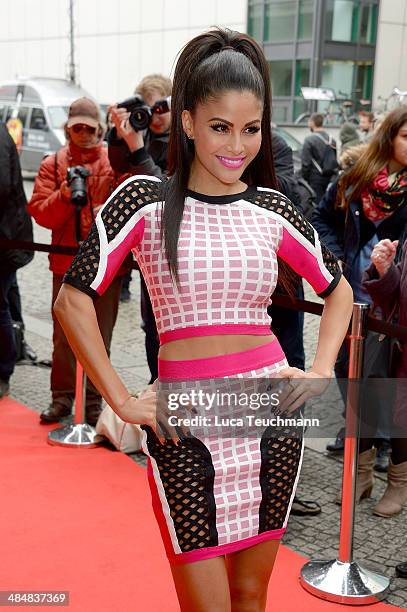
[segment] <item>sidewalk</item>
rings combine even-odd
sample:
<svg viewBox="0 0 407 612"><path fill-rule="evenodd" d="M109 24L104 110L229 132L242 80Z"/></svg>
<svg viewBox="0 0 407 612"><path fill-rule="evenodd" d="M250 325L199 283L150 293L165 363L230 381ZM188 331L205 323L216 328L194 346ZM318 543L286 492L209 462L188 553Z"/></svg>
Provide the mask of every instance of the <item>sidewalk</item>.
<svg viewBox="0 0 407 612"><path fill-rule="evenodd" d="M340 521L340 507L332 502L341 484L342 467L340 460L325 456L325 440L308 440L298 491L299 498L318 501L322 507L322 514L313 518L291 517L284 541L292 549L312 559L332 559L337 557ZM407 581L394 578L394 566L401 561L407 561L407 509L391 520L372 516L371 510L385 489L385 480L381 477L376 479L373 499L363 501L357 509L355 525L354 554L355 560L365 561L392 578L390 594L385 601L407 609ZM23 310L27 331L27 340L37 352L39 359L51 359L52 325L50 311L51 287L51 274L48 269L47 254L36 253L34 260L29 266L19 271L18 277L23 304ZM112 362L131 391L145 385L149 378L144 349L144 335L140 328L139 301L139 273L134 271L131 286L132 298L129 303L120 305L118 321L114 332L112 348ZM49 369L22 365L17 367L11 382L11 395L20 402L39 412L49 404ZM307 359L312 353L317 337L318 317L306 315L305 336ZM50 232L35 226L35 241L49 242ZM332 412L338 413L338 429L341 422L340 414L342 407L338 405ZM26 183L27 191L31 190L33 183ZM136 461L145 463L139 456L133 456ZM316 299L310 293L307 299Z"/></svg>

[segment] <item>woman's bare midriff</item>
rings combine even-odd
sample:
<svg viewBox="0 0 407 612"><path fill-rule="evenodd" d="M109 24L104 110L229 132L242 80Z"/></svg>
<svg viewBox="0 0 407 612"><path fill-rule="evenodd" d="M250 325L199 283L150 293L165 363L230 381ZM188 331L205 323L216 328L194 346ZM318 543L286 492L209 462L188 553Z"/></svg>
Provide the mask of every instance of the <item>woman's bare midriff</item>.
<svg viewBox="0 0 407 612"><path fill-rule="evenodd" d="M159 358L167 360L183 360L204 358L223 355L248 350L271 342L275 340L275 336L271 334L263 335L249 335L242 334L238 335L219 335L195 337L171 341L161 346L159 352Z"/></svg>

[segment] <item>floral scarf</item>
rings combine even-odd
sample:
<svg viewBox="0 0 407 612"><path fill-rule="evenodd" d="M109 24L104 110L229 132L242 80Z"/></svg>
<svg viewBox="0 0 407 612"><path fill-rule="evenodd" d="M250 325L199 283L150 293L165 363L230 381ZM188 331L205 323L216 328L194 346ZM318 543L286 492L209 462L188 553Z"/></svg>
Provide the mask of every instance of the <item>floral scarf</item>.
<svg viewBox="0 0 407 612"><path fill-rule="evenodd" d="M403 168L395 174L389 176L387 167L384 167L377 175L372 182L362 193L361 197L363 206L363 210L367 218L372 221L379 221L389 216L402 205L407 203L407 167Z"/></svg>

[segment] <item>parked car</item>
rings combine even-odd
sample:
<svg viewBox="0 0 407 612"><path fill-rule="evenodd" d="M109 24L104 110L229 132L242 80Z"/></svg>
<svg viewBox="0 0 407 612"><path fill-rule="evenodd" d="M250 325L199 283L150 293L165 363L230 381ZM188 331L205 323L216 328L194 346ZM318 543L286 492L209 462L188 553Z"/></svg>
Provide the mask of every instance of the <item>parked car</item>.
<svg viewBox="0 0 407 612"><path fill-rule="evenodd" d="M292 149L293 153L293 159L295 173L301 169L301 161L302 143L289 132L285 129L274 124L272 124L272 130L283 138L288 146Z"/></svg>
<svg viewBox="0 0 407 612"><path fill-rule="evenodd" d="M79 86L67 80L55 78L28 78L4 82L0 83L0 121L6 122L18 108L17 117L21 120L23 127L23 136L20 157L22 170L28 172L36 172L44 156L58 150L65 142L63 126L67 118L68 109L73 100L83 96L91 97L88 92Z"/></svg>

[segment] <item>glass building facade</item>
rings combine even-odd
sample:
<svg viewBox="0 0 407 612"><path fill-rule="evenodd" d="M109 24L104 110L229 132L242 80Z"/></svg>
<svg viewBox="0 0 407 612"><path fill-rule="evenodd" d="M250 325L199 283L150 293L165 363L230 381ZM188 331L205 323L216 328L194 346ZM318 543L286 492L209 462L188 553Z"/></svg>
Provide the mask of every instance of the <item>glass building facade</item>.
<svg viewBox="0 0 407 612"><path fill-rule="evenodd" d="M321 110L327 103L305 101L301 95L301 86L333 88L338 98L350 97L354 102L357 109L359 99L371 99L379 5L380 0L249 0L248 13L248 32L262 45L269 63L273 90L273 120L278 123L292 123L304 111Z"/></svg>

